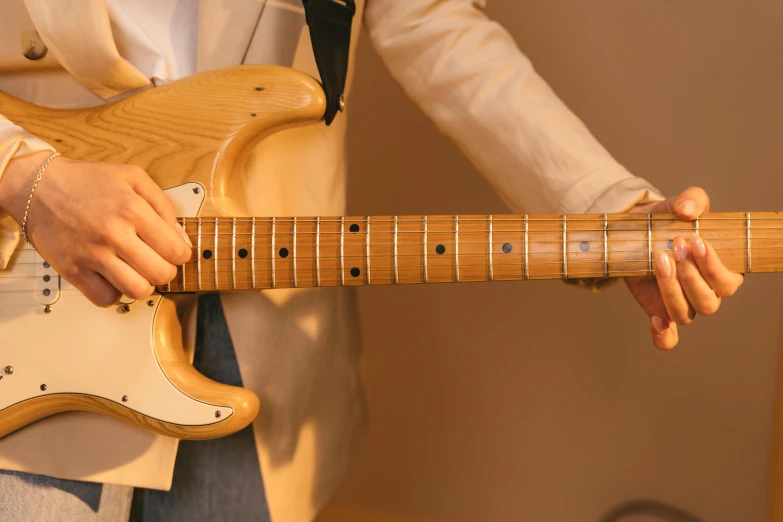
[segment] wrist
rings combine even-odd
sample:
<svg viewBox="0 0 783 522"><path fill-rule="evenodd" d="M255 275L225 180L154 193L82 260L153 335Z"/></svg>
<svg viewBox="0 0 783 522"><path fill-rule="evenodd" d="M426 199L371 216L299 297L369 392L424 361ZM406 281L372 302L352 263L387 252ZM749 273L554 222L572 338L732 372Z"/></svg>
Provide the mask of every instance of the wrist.
<svg viewBox="0 0 783 522"><path fill-rule="evenodd" d="M38 153L12 159L8 164L0 179L0 209L9 214L17 223L21 225L27 200L34 180L40 167L52 153L48 150Z"/></svg>

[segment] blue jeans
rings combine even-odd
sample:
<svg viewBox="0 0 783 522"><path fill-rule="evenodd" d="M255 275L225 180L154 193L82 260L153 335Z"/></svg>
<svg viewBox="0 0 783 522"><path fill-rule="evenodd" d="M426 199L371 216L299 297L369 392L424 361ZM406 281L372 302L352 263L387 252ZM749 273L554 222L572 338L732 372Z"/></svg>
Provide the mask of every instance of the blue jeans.
<svg viewBox="0 0 783 522"><path fill-rule="evenodd" d="M270 522L270 518L252 431L249 427L231 436L209 441L181 441L176 460L172 487L169 492L64 480L0 470L0 522L138 522L179 521L196 522L207 521ZM197 341L194 366L211 379L231 385L242 386L238 365L218 295L210 294L199 297Z"/></svg>

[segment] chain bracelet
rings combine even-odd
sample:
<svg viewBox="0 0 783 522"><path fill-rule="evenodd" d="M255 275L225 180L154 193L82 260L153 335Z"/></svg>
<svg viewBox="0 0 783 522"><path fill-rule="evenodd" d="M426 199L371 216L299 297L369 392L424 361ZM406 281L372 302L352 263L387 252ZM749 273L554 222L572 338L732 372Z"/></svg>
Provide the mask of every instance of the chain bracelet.
<svg viewBox="0 0 783 522"><path fill-rule="evenodd" d="M59 152L54 152L44 163L41 167L34 181L27 201L22 224L22 234L24 239L27 244L30 244L29 238L27 232L27 221L32 200L38 184L43 176L47 167L48 167L52 160L61 155Z"/></svg>

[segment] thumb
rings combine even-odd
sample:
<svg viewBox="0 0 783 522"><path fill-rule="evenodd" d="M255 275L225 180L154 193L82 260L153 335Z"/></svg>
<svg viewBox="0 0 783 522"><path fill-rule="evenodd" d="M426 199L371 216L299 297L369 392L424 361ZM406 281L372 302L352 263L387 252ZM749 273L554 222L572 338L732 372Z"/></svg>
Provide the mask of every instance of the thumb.
<svg viewBox="0 0 783 522"><path fill-rule="evenodd" d="M701 216L709 211L710 207L710 200L707 194L703 189L696 187L692 187L685 190L677 196L671 197L661 202L652 210L655 212L676 214L678 218L687 221L691 221Z"/></svg>

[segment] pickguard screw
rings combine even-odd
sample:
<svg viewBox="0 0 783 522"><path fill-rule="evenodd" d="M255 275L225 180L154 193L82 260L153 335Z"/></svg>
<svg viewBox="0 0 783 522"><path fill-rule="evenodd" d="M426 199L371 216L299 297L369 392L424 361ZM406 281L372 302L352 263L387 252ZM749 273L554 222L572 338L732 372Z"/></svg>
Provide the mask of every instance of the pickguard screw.
<svg viewBox="0 0 783 522"><path fill-rule="evenodd" d="M221 417L221 413L219 410L215 412L215 416L216 418L220 418Z"/></svg>
<svg viewBox="0 0 783 522"><path fill-rule="evenodd" d="M195 194L199 194L200 192L200 188L198 187L194 188L193 189L193 193Z"/></svg>
<svg viewBox="0 0 783 522"><path fill-rule="evenodd" d="M126 402L128 401L128 397L127 395L123 395L122 400L121 398L122 402Z"/></svg>
<svg viewBox="0 0 783 522"><path fill-rule="evenodd" d="M149 307L153 307L154 306L154 302L153 300L149 300L148 299L147 304Z"/></svg>
<svg viewBox="0 0 783 522"><path fill-rule="evenodd" d="M13 366L9 366L11 365L7 366L6 366L4 370L6 374L10 375L14 373L14 369Z"/></svg>
<svg viewBox="0 0 783 522"><path fill-rule="evenodd" d="M47 390L47 386L46 384L42 384L40 387L41 391L45 391Z"/></svg>
<svg viewBox="0 0 783 522"><path fill-rule="evenodd" d="M130 306L127 304L125 304L122 309L125 313L131 312L130 311Z"/></svg>
<svg viewBox="0 0 783 522"><path fill-rule="evenodd" d="M44 312L47 314L51 313L51 309L50 306L47 305L46 307L45 305Z"/></svg>

